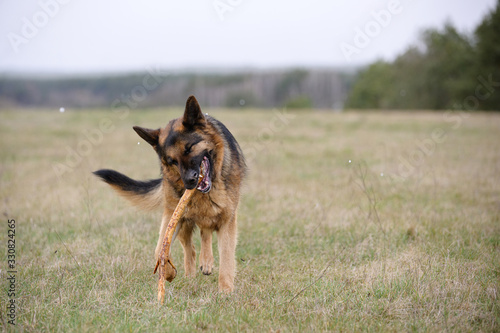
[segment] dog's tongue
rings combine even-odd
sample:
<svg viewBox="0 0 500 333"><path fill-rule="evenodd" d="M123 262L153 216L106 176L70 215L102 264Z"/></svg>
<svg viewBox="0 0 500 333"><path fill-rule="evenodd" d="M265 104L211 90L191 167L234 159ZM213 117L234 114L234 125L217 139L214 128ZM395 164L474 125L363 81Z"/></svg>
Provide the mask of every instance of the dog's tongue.
<svg viewBox="0 0 500 333"><path fill-rule="evenodd" d="M209 192L211 188L210 169L210 164L208 158L205 156L202 162L200 167L203 178L200 182L197 187L197 189L203 193L205 193Z"/></svg>

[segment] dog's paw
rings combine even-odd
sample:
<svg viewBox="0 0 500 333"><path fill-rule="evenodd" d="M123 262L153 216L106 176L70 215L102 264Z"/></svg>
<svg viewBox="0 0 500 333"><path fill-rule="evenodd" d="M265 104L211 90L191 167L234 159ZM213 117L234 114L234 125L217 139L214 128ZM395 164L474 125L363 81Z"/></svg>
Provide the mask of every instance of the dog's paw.
<svg viewBox="0 0 500 333"><path fill-rule="evenodd" d="M211 266L200 266L200 268L201 272L205 275L211 275L212 273L212 271L213 267Z"/></svg>
<svg viewBox="0 0 500 333"><path fill-rule="evenodd" d="M194 278L196 275L196 270L195 266L190 266L193 268L190 268L186 269L185 274L186 277L190 278Z"/></svg>
<svg viewBox="0 0 500 333"><path fill-rule="evenodd" d="M200 263L200 271L205 275L209 275L212 273L213 267L213 258L211 261L209 260L204 263Z"/></svg>
<svg viewBox="0 0 500 333"><path fill-rule="evenodd" d="M199 258L200 262L200 271L205 275L209 275L212 273L214 260L213 256L202 251Z"/></svg>
<svg viewBox="0 0 500 333"><path fill-rule="evenodd" d="M231 294L234 290L234 286L232 280L231 282L227 281L223 281L219 280L219 293L224 294Z"/></svg>

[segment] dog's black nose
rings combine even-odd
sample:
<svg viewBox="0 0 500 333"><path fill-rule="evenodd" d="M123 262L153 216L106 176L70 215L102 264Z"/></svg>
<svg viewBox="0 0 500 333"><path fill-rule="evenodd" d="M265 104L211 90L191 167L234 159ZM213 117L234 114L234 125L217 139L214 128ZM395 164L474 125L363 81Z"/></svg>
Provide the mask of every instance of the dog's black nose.
<svg viewBox="0 0 500 333"><path fill-rule="evenodd" d="M197 171L193 170L189 170L186 175L185 180L185 187L188 188L194 188L197 184L199 175Z"/></svg>

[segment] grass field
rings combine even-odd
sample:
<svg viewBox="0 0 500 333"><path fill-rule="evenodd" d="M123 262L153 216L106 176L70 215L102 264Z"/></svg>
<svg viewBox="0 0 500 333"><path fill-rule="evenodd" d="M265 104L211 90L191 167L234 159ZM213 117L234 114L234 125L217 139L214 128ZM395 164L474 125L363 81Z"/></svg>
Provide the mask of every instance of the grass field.
<svg viewBox="0 0 500 333"><path fill-rule="evenodd" d="M167 300L163 306L157 305L153 255L162 212L145 213L135 210L90 173L99 168L113 168L139 180L159 176L157 157L151 148L132 131L132 125L156 128L182 113L178 110L142 110L120 115L109 111L1 111L0 116L0 195L4 223L1 227L1 324L4 330L13 330L6 308L11 299L15 299L16 330L30 332L134 332L251 331L274 332L342 331L414 332L459 331L499 332L500 324L500 114L397 113L344 113L253 111L235 112L207 110L226 124L245 149L250 170L239 209L236 291L230 297L217 294L217 247L214 242L215 273L207 277L200 273L193 279L184 278L180 243L172 247L180 275L167 288ZM15 219L15 296L9 297L7 256L9 219ZM194 237L199 251L199 234Z"/></svg>

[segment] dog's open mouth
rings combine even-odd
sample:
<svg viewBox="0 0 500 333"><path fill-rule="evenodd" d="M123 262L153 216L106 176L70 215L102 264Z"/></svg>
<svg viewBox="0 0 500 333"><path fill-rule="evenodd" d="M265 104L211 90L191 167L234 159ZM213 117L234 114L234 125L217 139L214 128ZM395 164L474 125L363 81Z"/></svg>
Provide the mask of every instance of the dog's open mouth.
<svg viewBox="0 0 500 333"><path fill-rule="evenodd" d="M203 174L203 178L199 184L198 183L197 189L203 193L207 193L211 190L212 184L210 176L210 164L209 160L205 155L201 164L201 174Z"/></svg>

